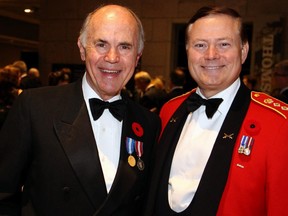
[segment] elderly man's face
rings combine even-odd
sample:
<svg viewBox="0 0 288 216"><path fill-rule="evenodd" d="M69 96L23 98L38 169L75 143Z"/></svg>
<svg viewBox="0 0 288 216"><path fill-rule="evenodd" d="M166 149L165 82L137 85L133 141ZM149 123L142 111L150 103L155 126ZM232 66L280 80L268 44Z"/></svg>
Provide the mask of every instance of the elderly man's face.
<svg viewBox="0 0 288 216"><path fill-rule="evenodd" d="M94 14L87 31L87 45L84 47L78 39L78 44L80 51L82 60L86 62L87 78L89 84L94 90L103 100L107 100L119 93L132 76L135 68L142 53L138 53L139 39L137 24L133 16L127 11L117 6L108 6L101 9Z"/></svg>
<svg viewBox="0 0 288 216"><path fill-rule="evenodd" d="M202 92L206 97L210 97L227 88L238 78L241 71L242 65L246 59L249 48L248 43L242 44L239 29L239 20L238 20L226 15L212 15L198 19L194 24L192 24L188 31L188 39L186 47L188 58L188 64L189 70L193 78L198 84Z"/></svg>

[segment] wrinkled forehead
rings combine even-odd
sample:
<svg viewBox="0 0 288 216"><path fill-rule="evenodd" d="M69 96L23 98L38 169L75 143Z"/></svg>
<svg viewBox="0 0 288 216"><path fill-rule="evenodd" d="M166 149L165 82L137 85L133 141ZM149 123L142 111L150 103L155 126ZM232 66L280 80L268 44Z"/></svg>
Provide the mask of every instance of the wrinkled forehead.
<svg viewBox="0 0 288 216"><path fill-rule="evenodd" d="M109 9L105 8L103 8L98 11L92 16L88 26L87 29L88 37L95 34L100 33L98 32L103 31L114 33L111 31L129 32L129 34L136 34L137 36L137 23L134 17L126 10L121 8L117 8L114 10Z"/></svg>

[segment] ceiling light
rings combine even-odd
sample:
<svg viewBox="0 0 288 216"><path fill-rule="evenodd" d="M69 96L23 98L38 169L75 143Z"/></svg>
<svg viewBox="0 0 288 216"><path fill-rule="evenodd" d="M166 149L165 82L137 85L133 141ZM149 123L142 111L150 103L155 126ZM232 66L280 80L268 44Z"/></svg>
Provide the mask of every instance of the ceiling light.
<svg viewBox="0 0 288 216"><path fill-rule="evenodd" d="M34 10L30 8L28 8L24 9L24 12L27 13L33 13L34 11Z"/></svg>

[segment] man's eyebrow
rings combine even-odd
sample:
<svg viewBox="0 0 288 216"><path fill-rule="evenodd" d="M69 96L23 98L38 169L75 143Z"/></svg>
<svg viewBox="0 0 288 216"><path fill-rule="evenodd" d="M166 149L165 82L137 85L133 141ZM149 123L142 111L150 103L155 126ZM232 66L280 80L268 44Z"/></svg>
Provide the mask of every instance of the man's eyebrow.
<svg viewBox="0 0 288 216"><path fill-rule="evenodd" d="M128 42L121 42L120 45L131 46L132 46L134 45Z"/></svg>
<svg viewBox="0 0 288 216"><path fill-rule="evenodd" d="M227 40L234 40L230 37L221 37L223 38L218 38L218 41Z"/></svg>
<svg viewBox="0 0 288 216"><path fill-rule="evenodd" d="M100 43L98 42L103 43L109 43L105 40L101 39L97 39L93 42L96 43Z"/></svg>

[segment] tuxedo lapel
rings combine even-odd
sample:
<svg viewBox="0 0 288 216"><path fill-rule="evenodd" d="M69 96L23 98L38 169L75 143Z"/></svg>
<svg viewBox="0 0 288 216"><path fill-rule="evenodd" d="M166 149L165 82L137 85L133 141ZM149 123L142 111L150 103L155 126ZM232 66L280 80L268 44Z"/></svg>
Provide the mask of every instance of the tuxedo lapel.
<svg viewBox="0 0 288 216"><path fill-rule="evenodd" d="M96 211L95 216L103 216L112 215L112 212L115 212L116 210L126 198L126 196L131 194L131 189L134 185L134 184L138 177L133 171L131 167L127 166L127 162L125 162L122 158L119 162L119 164L117 174L113 183L113 185L110 191L106 200L101 207Z"/></svg>
<svg viewBox="0 0 288 216"><path fill-rule="evenodd" d="M157 154L157 162L158 160L164 163L159 167L159 171L163 168L162 166L167 166L166 162L167 162L165 159L169 153L170 151L174 152L174 150L176 146L188 114L186 102L183 102L170 119L165 128L162 135L161 136L160 145L158 145ZM173 158L173 153L172 156Z"/></svg>
<svg viewBox="0 0 288 216"><path fill-rule="evenodd" d="M191 213L198 215L205 215L209 216L216 215L221 198L225 187L229 172L231 160L236 139L241 127L243 121L248 109L250 102L250 91L242 83L238 92L234 100L221 128L212 150L211 155L208 161L206 166L196 193L192 202L192 209ZM207 204L209 204L209 208L207 208Z"/></svg>
<svg viewBox="0 0 288 216"><path fill-rule="evenodd" d="M132 138L136 140L143 141L136 138L131 126L133 122L137 122L141 124L141 118L134 114L133 106L127 100L127 110L123 122L120 151L120 158L118 167L116 175L110 191L107 198L105 202L99 210L93 215L102 216L111 215L114 210L117 209L126 198L127 195L131 195L132 188L135 187L135 182L140 178L139 174L139 170L135 167L131 167L127 162L129 154L127 153L126 146L126 138L128 137ZM137 158L135 152L133 154L134 158Z"/></svg>
<svg viewBox="0 0 288 216"><path fill-rule="evenodd" d="M152 212L156 206L155 211L160 214L154 214L157 215L164 215L166 210L169 208L168 203L168 187L169 175L173 157L175 149L183 127L185 123L188 114L186 101L184 101L178 108L175 112L171 117L166 126L162 134L158 145L156 151L157 158L154 159L153 168L154 168L151 183L148 200L146 204L148 208L146 215L152 215Z"/></svg>
<svg viewBox="0 0 288 216"><path fill-rule="evenodd" d="M74 99L67 100L67 107L62 110L67 110L63 114L60 119L55 119L54 124L55 130L65 153L70 162L73 169L80 183L83 187L96 210L101 205L107 194L106 188L100 162L92 129L89 117L82 94L80 83L80 87L74 92L70 92Z"/></svg>

